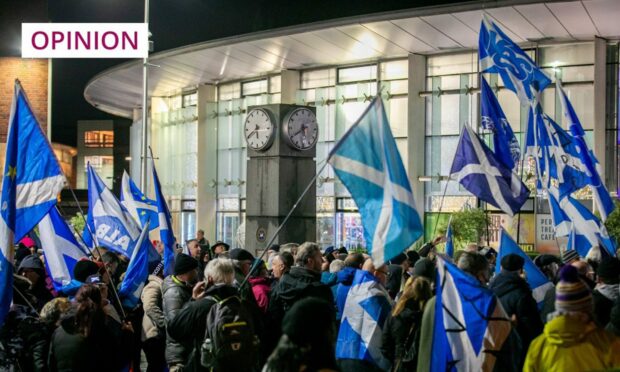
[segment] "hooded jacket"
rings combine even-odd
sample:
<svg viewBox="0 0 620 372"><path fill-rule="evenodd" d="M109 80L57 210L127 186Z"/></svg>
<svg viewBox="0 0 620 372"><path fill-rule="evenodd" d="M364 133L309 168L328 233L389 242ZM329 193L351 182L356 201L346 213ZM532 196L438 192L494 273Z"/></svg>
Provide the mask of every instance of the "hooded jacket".
<svg viewBox="0 0 620 372"><path fill-rule="evenodd" d="M594 322L584 323L566 316L559 316L546 324L543 333L532 342L527 354L523 371L568 371L607 370L620 368L620 339L597 327Z"/></svg>
<svg viewBox="0 0 620 372"><path fill-rule="evenodd" d="M596 286L593 292L594 321L601 327L605 327L609 323L611 310L613 306L618 300L620 296L620 286L617 284L603 284L601 283Z"/></svg>
<svg viewBox="0 0 620 372"><path fill-rule="evenodd" d="M336 319L340 322L344 308L347 296L352 283L356 273L357 269L352 267L345 267L337 273L337 284L338 282L336 293L336 304L337 310Z"/></svg>
<svg viewBox="0 0 620 372"><path fill-rule="evenodd" d="M248 279L252 289L257 304L259 308L263 313L267 312L269 301L269 295L271 291L271 286L269 278L261 277L252 277Z"/></svg>
<svg viewBox="0 0 620 372"><path fill-rule="evenodd" d="M192 293L192 289L173 275L165 278L162 285L163 310L166 326L174 319L176 315L187 302L191 299ZM166 339L166 351L165 349L166 362L170 365L183 365L189 352L187 347L168 336Z"/></svg>
<svg viewBox="0 0 620 372"><path fill-rule="evenodd" d="M163 279L154 275L149 275L147 284L143 289L141 296L141 300L143 305L144 313L142 324L142 342L152 338L161 338L165 337L165 319L163 309L162 289Z"/></svg>

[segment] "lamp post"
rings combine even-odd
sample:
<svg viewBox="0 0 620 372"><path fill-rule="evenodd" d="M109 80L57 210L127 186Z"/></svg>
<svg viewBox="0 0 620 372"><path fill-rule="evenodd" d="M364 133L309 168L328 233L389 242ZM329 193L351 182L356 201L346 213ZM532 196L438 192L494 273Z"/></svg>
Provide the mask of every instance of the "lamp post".
<svg viewBox="0 0 620 372"><path fill-rule="evenodd" d="M140 188L143 194L147 195L148 189L147 177L148 159L148 54L151 50L150 33L148 30L149 18L149 0L145 0L144 21L147 25L147 29L149 40L149 44L147 52L147 56L143 59L143 90L142 113L142 133L141 166Z"/></svg>

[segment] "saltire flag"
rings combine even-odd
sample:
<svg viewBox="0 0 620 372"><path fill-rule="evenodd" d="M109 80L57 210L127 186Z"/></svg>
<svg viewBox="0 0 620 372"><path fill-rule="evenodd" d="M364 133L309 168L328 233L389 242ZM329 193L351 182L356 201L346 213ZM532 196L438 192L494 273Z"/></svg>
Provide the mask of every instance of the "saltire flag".
<svg viewBox="0 0 620 372"><path fill-rule="evenodd" d="M165 198L163 194L160 182L156 170L154 162L153 164L153 182L156 199L155 198L158 215L158 222L160 230L160 239L164 247L163 253L164 271L164 275L169 275L173 273L174 263L174 255L176 242L176 238L174 236L172 228L171 217Z"/></svg>
<svg viewBox="0 0 620 372"><path fill-rule="evenodd" d="M546 292L554 287L553 283L549 281L547 277L542 273L530 258L517 244L506 231L502 229L498 254L496 262L496 272L500 272L501 268L501 258L510 254L515 254L520 256L525 260L524 269L526 276L526 280L532 291L532 296L540 308L542 307Z"/></svg>
<svg viewBox="0 0 620 372"><path fill-rule="evenodd" d="M33 229L40 220L56 205L58 195L64 186L66 181L56 157L31 108L20 83L16 81L8 126L8 130L0 207L0 328L10 308L13 297L13 267L14 245Z"/></svg>
<svg viewBox="0 0 620 372"><path fill-rule="evenodd" d="M422 222L416 209L411 187L387 119L382 100L376 97L361 116L347 132L330 153L327 161L333 168L338 177L347 188L358 207L361 215L367 247L377 268L387 262L412 245L423 233Z"/></svg>
<svg viewBox="0 0 620 372"><path fill-rule="evenodd" d="M68 285L74 280L73 275L73 270L76 263L80 260L88 257L88 253L77 241L71 230L56 208L52 208L46 216L39 222L38 226L45 258L45 263L48 274L52 280L54 290L62 292L64 287Z"/></svg>
<svg viewBox="0 0 620 372"><path fill-rule="evenodd" d="M500 209L511 216L518 212L529 196L529 191L523 182L511 169L507 168L479 138L468 125L464 125L454 159L451 168L450 177L458 181L471 193L480 199Z"/></svg>
<svg viewBox="0 0 620 372"><path fill-rule="evenodd" d="M479 36L479 54L481 73L497 73L501 76L506 88L516 93L523 105L529 104L534 99L536 95L543 91L547 86L551 84L551 80L547 74L537 67L533 60L512 40L494 23L485 16L482 21Z"/></svg>
<svg viewBox="0 0 620 372"><path fill-rule="evenodd" d="M150 231L156 228L159 226L157 205L155 200L147 198L140 190L129 176L125 170L122 179L122 184L120 197L120 201L123 206L140 225L140 229L144 227L149 220Z"/></svg>
<svg viewBox="0 0 620 372"><path fill-rule="evenodd" d="M432 340L431 371L492 371L495 363L495 356L501 349L511 330L511 324L501 304L491 290L485 287L474 277L462 271L456 266L440 256L437 256L437 281L433 336Z"/></svg>
<svg viewBox="0 0 620 372"><path fill-rule="evenodd" d="M586 207L571 196L559 199L557 188L550 188L548 194L549 201L551 209L553 221L556 228L556 236L568 236L571 232L571 228L574 229L574 236L571 244L574 246L581 257L586 257L591 248L598 246L606 249L610 256L615 257L616 246L613 240L609 235L604 224Z"/></svg>
<svg viewBox="0 0 620 372"><path fill-rule="evenodd" d="M447 229L446 233L446 237L445 250L446 255L453 259L454 256L454 246L452 229L451 224L451 218L450 220Z"/></svg>
<svg viewBox="0 0 620 372"><path fill-rule="evenodd" d="M615 206L613 201L601 178L599 173L596 167L597 161L594 155L585 142L585 133L577 115L571 103L562 87L561 83L558 79L556 82L556 88L559 94L565 117L568 123L568 128L573 139L580 162L588 179L588 183L591 187L593 199L603 221L607 219L608 215L612 212Z"/></svg>
<svg viewBox="0 0 620 372"><path fill-rule="evenodd" d="M148 237L149 225L149 220L142 231L131 256L128 267L122 282L118 293L123 306L127 308L132 309L136 307L140 300L140 296L148 277L149 271L149 251L152 247Z"/></svg>
<svg viewBox="0 0 620 372"><path fill-rule="evenodd" d="M384 288L369 271L356 270L352 285L347 295L337 339L336 354L336 359L352 359L370 362L382 370L390 370L390 361L385 358L381 352L382 336L382 328L392 307L392 301Z"/></svg>
<svg viewBox="0 0 620 372"><path fill-rule="evenodd" d="M483 128L492 131L493 135L494 151L497 158L509 169L514 169L518 163L520 158L520 146L510 125L494 93L484 77L481 75L481 91L480 96L481 124Z"/></svg>

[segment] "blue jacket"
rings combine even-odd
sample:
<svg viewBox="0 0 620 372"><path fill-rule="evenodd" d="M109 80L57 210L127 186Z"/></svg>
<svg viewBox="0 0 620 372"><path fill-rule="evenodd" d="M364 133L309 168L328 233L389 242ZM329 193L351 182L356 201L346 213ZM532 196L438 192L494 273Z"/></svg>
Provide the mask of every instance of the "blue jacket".
<svg viewBox="0 0 620 372"><path fill-rule="evenodd" d="M345 267L337 273L337 286L335 300L336 300L337 312L336 316L338 321L340 321L342 316L343 311L348 293L356 273L357 269L350 267Z"/></svg>

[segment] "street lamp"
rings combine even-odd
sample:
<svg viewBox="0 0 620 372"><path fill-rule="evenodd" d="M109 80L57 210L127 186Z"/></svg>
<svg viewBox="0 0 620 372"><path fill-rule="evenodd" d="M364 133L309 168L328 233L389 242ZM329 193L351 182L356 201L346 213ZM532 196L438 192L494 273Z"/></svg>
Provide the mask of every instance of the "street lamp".
<svg viewBox="0 0 620 372"><path fill-rule="evenodd" d="M147 178L148 156L148 54L152 49L152 43L150 40L151 35L149 30L148 35L149 39L149 44L147 52L147 56L143 59L143 90L142 113L142 135L141 168L140 187L143 194L147 195L148 189ZM144 21L148 29L149 19L149 0L145 0Z"/></svg>

